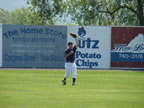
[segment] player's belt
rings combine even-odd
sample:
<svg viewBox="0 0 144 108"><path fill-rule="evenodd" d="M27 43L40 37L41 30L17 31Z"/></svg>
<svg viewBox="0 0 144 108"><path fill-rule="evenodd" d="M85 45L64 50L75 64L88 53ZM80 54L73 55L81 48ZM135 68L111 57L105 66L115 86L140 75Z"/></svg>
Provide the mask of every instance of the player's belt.
<svg viewBox="0 0 144 108"><path fill-rule="evenodd" d="M74 61L66 61L66 63L74 63Z"/></svg>

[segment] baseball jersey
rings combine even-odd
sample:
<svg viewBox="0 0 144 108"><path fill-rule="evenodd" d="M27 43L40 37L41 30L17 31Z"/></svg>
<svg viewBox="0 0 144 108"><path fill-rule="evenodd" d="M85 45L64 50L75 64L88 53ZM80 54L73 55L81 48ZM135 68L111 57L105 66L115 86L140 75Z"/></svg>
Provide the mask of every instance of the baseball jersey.
<svg viewBox="0 0 144 108"><path fill-rule="evenodd" d="M74 62L75 58L75 53L77 49L75 45L73 48L74 49L69 49L65 50L65 55L71 53L69 52L74 51L74 53L66 58L66 62Z"/></svg>

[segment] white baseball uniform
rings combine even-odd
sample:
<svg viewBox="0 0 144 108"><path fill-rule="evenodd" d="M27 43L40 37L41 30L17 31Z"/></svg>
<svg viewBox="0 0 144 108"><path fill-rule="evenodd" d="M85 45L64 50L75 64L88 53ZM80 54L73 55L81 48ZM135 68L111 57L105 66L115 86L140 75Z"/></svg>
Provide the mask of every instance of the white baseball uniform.
<svg viewBox="0 0 144 108"><path fill-rule="evenodd" d="M71 71L73 74L73 78L76 78L77 74L77 70L76 65L74 61L75 59L75 53L77 49L75 45L73 48L74 49L68 49L65 51L65 55L70 53L71 51L75 52L73 54L66 58L65 67L65 73L64 78L66 78L70 75Z"/></svg>
<svg viewBox="0 0 144 108"><path fill-rule="evenodd" d="M65 73L64 77L66 78L70 75L71 71L73 75L73 78L76 78L77 74L76 64L75 63L71 63L67 62L65 64Z"/></svg>

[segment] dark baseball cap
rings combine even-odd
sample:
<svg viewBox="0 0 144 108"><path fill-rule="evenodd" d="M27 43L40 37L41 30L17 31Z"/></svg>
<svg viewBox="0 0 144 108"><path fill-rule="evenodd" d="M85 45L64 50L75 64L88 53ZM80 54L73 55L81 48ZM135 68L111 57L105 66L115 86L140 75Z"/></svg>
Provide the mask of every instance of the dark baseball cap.
<svg viewBox="0 0 144 108"><path fill-rule="evenodd" d="M73 45L73 43L72 42L68 42L68 45Z"/></svg>

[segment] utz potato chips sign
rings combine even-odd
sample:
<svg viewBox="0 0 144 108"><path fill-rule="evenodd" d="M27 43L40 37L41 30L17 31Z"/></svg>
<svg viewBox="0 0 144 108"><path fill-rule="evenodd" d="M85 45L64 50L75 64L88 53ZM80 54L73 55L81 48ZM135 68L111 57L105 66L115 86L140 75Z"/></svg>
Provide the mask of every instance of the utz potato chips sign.
<svg viewBox="0 0 144 108"><path fill-rule="evenodd" d="M127 67L140 68L144 68L144 28L142 27L113 27L112 30L112 35L111 52L111 66L114 67Z"/></svg>
<svg viewBox="0 0 144 108"><path fill-rule="evenodd" d="M69 34L70 32L74 33L78 35L79 45L78 49L77 50L75 55L76 59L75 62L78 68L109 68L110 66L110 34L111 28L109 27L105 27L87 26L82 27L80 26L68 26L68 32L67 36L68 42L73 42L75 45L75 41Z"/></svg>

